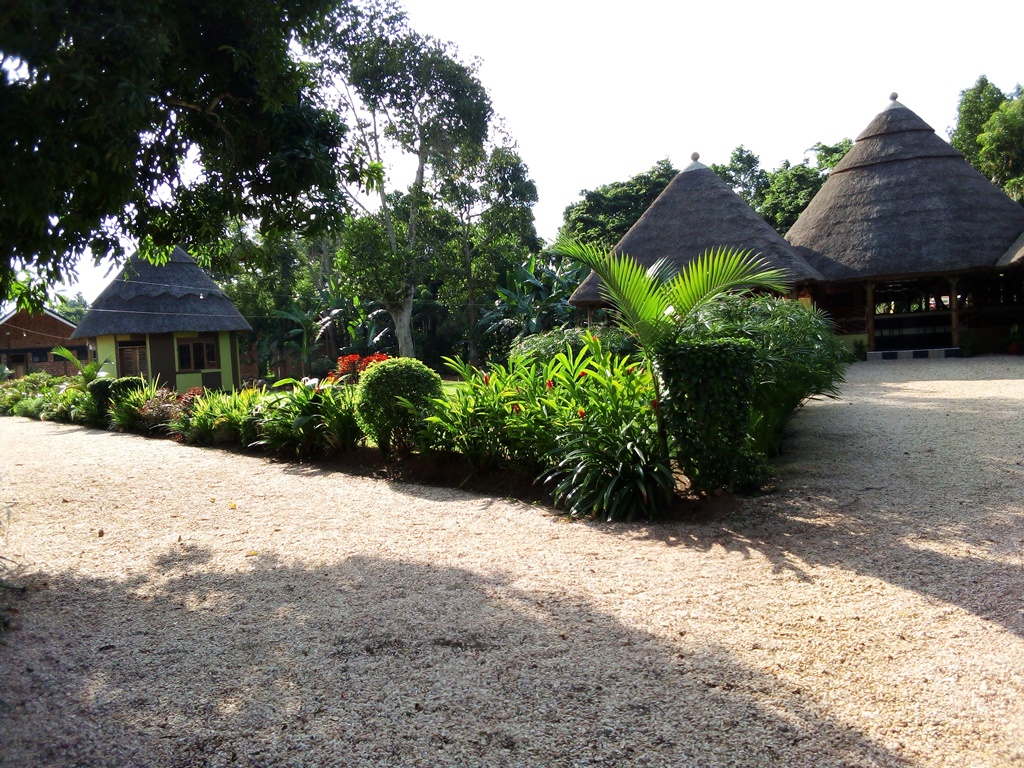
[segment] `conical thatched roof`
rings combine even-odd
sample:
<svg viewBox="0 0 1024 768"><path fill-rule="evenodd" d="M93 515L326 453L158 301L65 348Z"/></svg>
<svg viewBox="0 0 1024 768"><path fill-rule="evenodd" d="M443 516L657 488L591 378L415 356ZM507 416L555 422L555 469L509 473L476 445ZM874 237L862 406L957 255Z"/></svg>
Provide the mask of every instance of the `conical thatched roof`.
<svg viewBox="0 0 1024 768"><path fill-rule="evenodd" d="M916 114L895 100L895 93L889 106L858 136L855 145L834 171L786 236L829 281L871 278L895 278L912 275L947 274L993 267L1005 256L1009 260L1008 248L1024 230L1024 210L970 165L963 157Z"/></svg>
<svg viewBox="0 0 1024 768"><path fill-rule="evenodd" d="M694 161L676 176L657 199L614 248L615 253L628 254L647 268L663 257L682 267L709 249L722 246L751 251L761 256L772 267L783 269L793 283L822 280L822 276L710 168L698 162L695 154ZM570 303L576 306L596 306L604 303L599 291L600 279L592 272L571 296Z"/></svg>
<svg viewBox="0 0 1024 768"><path fill-rule="evenodd" d="M207 276L183 249L176 247L165 265L157 266L135 253L118 275L97 298L73 334L72 338L96 337L104 335L190 332L251 331L251 327L212 279Z"/></svg>

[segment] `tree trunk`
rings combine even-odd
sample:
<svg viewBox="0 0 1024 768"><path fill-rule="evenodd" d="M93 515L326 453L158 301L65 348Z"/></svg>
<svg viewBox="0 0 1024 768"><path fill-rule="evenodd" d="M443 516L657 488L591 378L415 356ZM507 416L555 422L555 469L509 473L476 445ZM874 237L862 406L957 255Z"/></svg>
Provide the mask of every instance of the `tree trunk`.
<svg viewBox="0 0 1024 768"><path fill-rule="evenodd" d="M395 331L398 343L400 357L415 357L415 352L411 326L413 310L413 301L414 291L410 286L401 305L391 305L387 307L395 323Z"/></svg>
<svg viewBox="0 0 1024 768"><path fill-rule="evenodd" d="M476 290L472 266L472 254L468 239L464 238L463 249L466 278L468 313L468 354L470 366L479 367L479 347L476 329L478 314Z"/></svg>

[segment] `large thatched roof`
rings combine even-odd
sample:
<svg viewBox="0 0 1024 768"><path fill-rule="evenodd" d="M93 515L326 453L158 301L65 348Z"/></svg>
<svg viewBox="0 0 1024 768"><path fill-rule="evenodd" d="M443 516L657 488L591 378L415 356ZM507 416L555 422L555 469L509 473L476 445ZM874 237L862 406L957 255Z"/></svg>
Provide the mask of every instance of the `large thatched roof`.
<svg viewBox="0 0 1024 768"><path fill-rule="evenodd" d="M783 269L793 283L822 280L822 276L710 168L700 163L694 154L693 162L676 176L657 199L614 248L615 253L627 254L645 266L650 266L663 257L682 267L709 249L722 246L751 251L759 255L772 267ZM603 305L598 277L592 272L571 296L570 303L577 306Z"/></svg>
<svg viewBox="0 0 1024 768"><path fill-rule="evenodd" d="M159 266L152 264L137 254L132 256L118 275L98 297L73 333L72 338L95 337L104 335L190 332L251 331L251 327L212 279L207 276L184 250L176 247L166 264Z"/></svg>
<svg viewBox="0 0 1024 768"><path fill-rule="evenodd" d="M967 272L995 266L1002 258L1011 259L1008 249L1024 230L1024 209L969 165L963 157L916 114L898 102L894 93L890 105L873 119L786 236L829 281Z"/></svg>

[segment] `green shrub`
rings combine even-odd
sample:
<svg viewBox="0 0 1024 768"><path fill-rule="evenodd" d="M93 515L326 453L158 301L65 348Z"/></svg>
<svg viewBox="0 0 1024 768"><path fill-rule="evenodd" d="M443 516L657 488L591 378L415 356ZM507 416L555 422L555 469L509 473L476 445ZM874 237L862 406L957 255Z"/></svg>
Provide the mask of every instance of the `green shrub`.
<svg viewBox="0 0 1024 768"><path fill-rule="evenodd" d="M674 490L673 476L659 443L653 382L645 366L602 349L600 341L591 338L577 360L584 364L573 367L561 366L555 373L555 389L568 393L571 404L578 405L577 422L565 427L546 456L552 467L541 474L546 483L554 483L554 500L571 515L611 520L654 519L666 509Z"/></svg>
<svg viewBox="0 0 1024 768"><path fill-rule="evenodd" d="M833 325L823 313L798 302L766 296L752 297L732 297L704 308L697 317L698 338L729 337L749 339L754 345L754 366L749 431L755 450L767 456L778 453L785 427L794 412L809 398L816 396L837 396L847 367L855 358L833 331Z"/></svg>
<svg viewBox="0 0 1024 768"><path fill-rule="evenodd" d="M118 431L139 432L144 430L151 421L150 417L143 418L141 412L148 402L156 397L158 386L155 381L149 382L137 377L125 377L114 381L111 390L111 398L109 406L109 412L110 428ZM136 380L141 383L141 388L136 384ZM131 382L122 385L118 382Z"/></svg>
<svg viewBox="0 0 1024 768"><path fill-rule="evenodd" d="M180 415L170 425L171 431L188 443L201 445L233 444L246 446L258 440L255 424L251 422L255 410L268 396L265 388L260 387L229 392L209 391L200 394L189 390L178 399L182 407Z"/></svg>
<svg viewBox="0 0 1024 768"><path fill-rule="evenodd" d="M42 411L42 418L46 420L87 425L97 424L98 418L98 411L93 397L87 392L74 386L67 386L56 391L51 390L43 395L44 403Z"/></svg>
<svg viewBox="0 0 1024 768"><path fill-rule="evenodd" d="M290 390L276 392L264 399L254 411L257 417L257 429L260 439L254 443L277 453L288 454L300 459L323 456L336 452L355 448L363 437L356 420L354 388L348 385L327 384L316 386L288 379L276 383L275 387L291 386Z"/></svg>
<svg viewBox="0 0 1024 768"><path fill-rule="evenodd" d="M13 415L23 417L40 420L46 401L42 394L36 394L23 397L14 403L12 410Z"/></svg>
<svg viewBox="0 0 1024 768"><path fill-rule="evenodd" d="M133 376L114 378L110 383L108 389L109 401L117 401L122 399L129 394L133 392L137 392L146 388L147 384L146 380L141 377Z"/></svg>
<svg viewBox="0 0 1024 768"><path fill-rule="evenodd" d="M439 375L414 358L395 358L378 363L366 370L361 377L356 392L356 411L358 422L365 434L370 437L385 454L404 455L414 446L424 423L425 413L432 400L442 395L442 385Z"/></svg>
<svg viewBox="0 0 1024 768"><path fill-rule="evenodd" d="M154 433L160 431L166 432L170 430L170 424L179 417L183 409L176 392L166 388L159 388L139 407L137 428L149 433Z"/></svg>
<svg viewBox="0 0 1024 768"><path fill-rule="evenodd" d="M752 470L748 433L753 393L756 349L754 343L746 339L729 339L706 341L681 339L657 351L657 365L665 383L661 405L668 432L673 441L675 457L695 492L704 493L720 489L748 488L754 479L742 476L739 472Z"/></svg>
<svg viewBox="0 0 1024 768"><path fill-rule="evenodd" d="M88 391L94 400L98 415L98 419L105 419L108 412L112 385L115 379L105 376L92 380L87 386Z"/></svg>
<svg viewBox="0 0 1024 768"><path fill-rule="evenodd" d="M604 350L616 355L635 355L638 350L635 340L620 328L609 326L592 326L588 328L569 327L531 335L520 338L511 347L510 358L523 357L539 362L546 362L566 350L567 346L576 354L583 350L589 337L597 338L601 343Z"/></svg>

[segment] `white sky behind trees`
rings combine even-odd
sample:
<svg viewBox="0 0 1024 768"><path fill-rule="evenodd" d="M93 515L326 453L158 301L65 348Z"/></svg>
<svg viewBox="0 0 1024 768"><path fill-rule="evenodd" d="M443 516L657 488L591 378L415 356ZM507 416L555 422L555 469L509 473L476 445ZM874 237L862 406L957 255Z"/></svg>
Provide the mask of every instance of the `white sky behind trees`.
<svg viewBox="0 0 1024 768"><path fill-rule="evenodd" d="M1024 24L1024 2L1001 0L972 8L896 0L843 3L797 0L686 3L657 0L605 3L582 0L520 0L506 3L475 0L403 0L413 29L455 43L463 60L480 59L480 77L539 188L535 215L539 235L549 241L555 238L565 207L579 199L579 191L630 178L666 156L681 169L695 150L706 164L727 162L731 151L741 143L760 157L762 168L774 169L787 159L798 163L812 144L854 138L887 103L892 91L945 139L955 120L959 93L983 74L1005 92L1024 79L1024 63L1016 39ZM80 289L91 302L113 276L87 265L78 285L61 291L70 296Z"/></svg>

